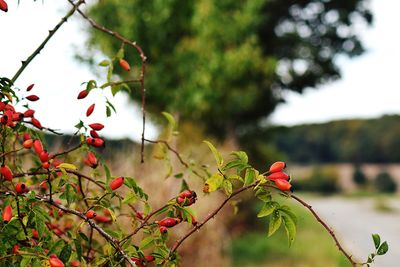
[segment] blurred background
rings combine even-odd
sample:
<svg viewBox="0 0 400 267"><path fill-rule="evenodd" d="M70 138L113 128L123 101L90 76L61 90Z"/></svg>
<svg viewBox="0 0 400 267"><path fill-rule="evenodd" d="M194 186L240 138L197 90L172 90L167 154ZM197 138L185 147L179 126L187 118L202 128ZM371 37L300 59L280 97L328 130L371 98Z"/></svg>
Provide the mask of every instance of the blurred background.
<svg viewBox="0 0 400 267"><path fill-rule="evenodd" d="M203 139L212 139L227 156L230 151L239 149L248 152L252 166L264 171L272 161L284 160L288 163L295 191L310 203L332 227L345 246L357 259L364 260L373 249L371 233L379 233L389 244L389 253L377 261L376 266L396 266L400 244L398 221L400 217L400 201L397 194L400 183L400 113L397 66L400 56L397 51L400 39L395 33L400 2L386 0L318 1L273 0L129 1L108 0L104 1L89 1L85 11L98 22L140 44L148 57L148 70L146 78L148 122L146 137L152 140L162 134L163 124L160 113L166 111L171 112L179 123L180 136L173 142L184 157L195 162L212 164L212 157L200 144ZM134 173L146 188L153 188L165 174L164 167L160 162L159 172L154 172L154 165L140 165L138 144L141 128L138 87L112 97L108 90L96 90L80 103L76 103L76 94L85 87L80 83L93 79L104 82L105 70L96 65L103 59L114 56L121 44L94 30L76 15L56 35L49 43L46 50L33 61L16 85L23 89L32 82L42 101L32 104L32 108L46 103L47 109L38 109L37 116L45 125L71 135L89 103L112 99L118 113L107 119L105 112L97 112L91 120L104 122L108 145L102 156L113 166L113 172ZM289 203L299 216L297 239L292 247L288 247L283 228L275 237L267 238L267 221L256 219L259 205L246 196L239 203L239 216L233 216L231 207L227 209L183 248L184 266L230 266L348 266L330 237L304 208ZM19 5L9 2L9 12L0 14L0 25L2 30L0 72L1 76L11 77L24 59L34 50L69 7L67 1L22 1ZM132 75L137 74L140 60L135 51L126 50L125 56L133 67ZM173 189L174 178L169 178L169 186L153 203L159 203L176 193ZM206 198L196 203L199 217L207 213ZM201 189L201 183L193 177L187 177L191 187ZM64 141L49 135L49 143L60 146ZM157 151L148 146L147 157L150 161ZM127 74L115 69L116 75L128 79ZM174 173L179 171L179 162L172 162Z"/></svg>

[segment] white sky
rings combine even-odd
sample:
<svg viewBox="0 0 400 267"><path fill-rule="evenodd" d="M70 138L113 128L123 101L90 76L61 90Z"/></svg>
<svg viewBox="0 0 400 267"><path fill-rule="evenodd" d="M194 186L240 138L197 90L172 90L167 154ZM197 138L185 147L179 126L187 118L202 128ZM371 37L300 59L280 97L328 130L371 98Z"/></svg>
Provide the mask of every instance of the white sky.
<svg viewBox="0 0 400 267"><path fill-rule="evenodd" d="M372 6L375 19L374 26L361 34L368 51L363 56L350 60L340 60L344 79L324 86L318 90L308 89L301 95L294 93L286 93L287 103L279 105L269 121L274 123L290 125L299 123L320 122L336 119L360 117L375 117L390 113L400 113L398 82L398 62L400 62L400 36L396 34L398 22L398 10L400 10L400 1L388 0L372 0ZM40 96L40 101L31 104L32 108L38 107L36 115L45 126L67 132L74 132L73 126L81 119L89 123L102 122L106 126L102 133L107 136L118 138L127 137L138 140L141 132L141 119L138 108L129 102L125 95L119 94L111 101L117 108L117 114L109 118L105 118L105 108L102 103L105 96L111 97L97 89L84 100L76 101L77 93L85 88L79 85L85 81L96 78L87 67L79 64L73 59L74 47L83 47L85 37L81 30L84 25L82 20L72 18L59 30L40 55L37 56L18 80L16 85L21 88L35 82L35 87L31 92ZM64 14L64 1L22 1L18 7L15 0L9 0L9 13L0 12L0 28L1 32L0 47L0 76L12 77L20 65L20 61L27 58ZM96 110L87 120L84 115L87 107L96 101ZM147 124L147 134L155 135L154 126Z"/></svg>

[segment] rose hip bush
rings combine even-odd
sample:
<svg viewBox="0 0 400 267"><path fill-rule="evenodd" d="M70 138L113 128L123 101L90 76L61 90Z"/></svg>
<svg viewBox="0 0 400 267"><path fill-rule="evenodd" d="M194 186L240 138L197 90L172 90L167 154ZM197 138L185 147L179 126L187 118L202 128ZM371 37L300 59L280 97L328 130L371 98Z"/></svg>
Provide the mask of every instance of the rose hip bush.
<svg viewBox="0 0 400 267"><path fill-rule="evenodd" d="M294 241L296 233L296 215L280 200L288 198L298 202L308 209L333 238L338 248L347 258L351 265L369 265L377 255L384 255L388 249L387 242L381 242L379 235L372 235L376 250L370 254L366 262L358 264L343 247L327 224L315 212L313 208L292 192L291 177L285 173L286 163L278 161L263 170L257 170L252 167L245 152L235 150L228 158L224 158L211 142L203 141L215 158L215 165L201 173L187 163L169 142L169 136L176 134L176 123L172 115L163 113L168 122L168 135L165 140L150 140L145 138L145 83L146 57L141 47L118 33L97 24L78 8L85 2L81 0L76 2L70 1L72 7L31 55L24 62L13 78L0 77L0 176L0 202L2 221L0 225L0 266L159 266L179 266L179 247L222 209L229 201L246 191L252 191L255 198L264 203L257 217L269 217L268 236L273 235L280 227L285 229L290 245ZM141 157L144 162L144 143L161 145L165 152L177 157L182 166L204 183L203 192L194 192L185 181L174 198L166 199L164 206L152 207L147 199L158 191L144 192L137 180L125 174L113 174L98 155L100 149L104 150L106 143L100 132L105 127L100 121L86 124L81 121L76 125L79 143L62 151L56 151L45 144L44 133L62 134L41 123L29 105L34 101L40 101L40 90L32 84L22 85L17 82L19 76L69 17L78 13L96 29L102 31L121 43L121 49L115 53L115 57L101 61L98 67L107 68L106 83L99 85L94 79L84 83L84 89L77 92L77 101L86 98L92 90L111 90L114 95L121 90L129 90L129 84L136 83L140 85L142 97L143 127ZM137 78L130 80L115 80L112 69L119 68L132 73L132 64L123 59L126 48L139 53L142 60L138 64ZM203 194L200 201L207 201L207 194L225 194L225 199L213 207L205 218L196 218L194 212L199 194ZM116 110L108 98L105 103L92 103L83 116L89 117L96 111L96 105L105 105L108 117ZM171 240L170 234L177 227L184 227L188 231L176 240ZM6 1L0 0L0 10L7 12L8 8Z"/></svg>

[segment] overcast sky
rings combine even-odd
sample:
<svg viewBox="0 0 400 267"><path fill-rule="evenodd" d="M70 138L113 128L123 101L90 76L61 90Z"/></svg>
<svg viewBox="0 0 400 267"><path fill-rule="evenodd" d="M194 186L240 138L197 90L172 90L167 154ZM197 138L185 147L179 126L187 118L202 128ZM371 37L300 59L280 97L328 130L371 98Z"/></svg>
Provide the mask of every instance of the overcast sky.
<svg viewBox="0 0 400 267"><path fill-rule="evenodd" d="M299 123L320 122L336 119L363 117L375 117L385 114L400 113L398 82L400 36L396 34L400 7L400 1L388 0L373 0L372 6L375 17L374 26L361 34L368 52L356 59L339 61L344 75L342 80L326 85L317 90L313 89L306 90L304 94L286 93L287 103L280 105L270 119L273 123L290 125ZM88 68L77 63L73 58L75 47L83 47L85 37L82 31L84 21L74 18L65 24L48 44L42 54L38 56L18 80L16 86L23 88L30 84L35 83L33 92L40 96L41 100L32 104L32 108L38 107L37 116L44 125L67 132L73 132L73 126L81 119L87 122L103 122L106 126L103 134L118 138L127 137L138 140L141 132L141 123L140 110L128 101L125 95L119 94L112 101L118 108L116 115L106 119L104 106L102 104L105 98L110 96L98 90L82 101L75 101L79 91L85 88L79 85L85 81L96 78ZM15 0L9 0L9 13L0 12L1 39L0 44L0 76L12 77L20 65L20 61L27 58L59 20L65 11L65 6L60 5L65 1L24 1L18 7ZM87 120L84 115L87 107L94 102L97 102L94 114ZM155 134L154 126L148 125L148 134Z"/></svg>

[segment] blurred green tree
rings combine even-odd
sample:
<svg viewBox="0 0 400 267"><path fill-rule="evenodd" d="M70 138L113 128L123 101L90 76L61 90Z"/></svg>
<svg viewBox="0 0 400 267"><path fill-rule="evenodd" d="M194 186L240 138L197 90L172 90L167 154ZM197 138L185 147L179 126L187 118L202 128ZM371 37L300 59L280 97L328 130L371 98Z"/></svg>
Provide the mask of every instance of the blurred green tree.
<svg viewBox="0 0 400 267"><path fill-rule="evenodd" d="M181 121L191 121L213 135L225 138L226 134L234 135L245 126L256 125L273 111L276 105L283 100L282 91L286 89L301 92L308 87L314 87L340 77L340 70L335 61L338 55L354 56L363 53L363 48L357 35L356 26L361 23L370 24L373 19L367 5L367 0L340 1L336 0L242 0L222 0L218 1L206 0L138 0L132 1L108 0L92 4L88 11L92 17L100 23L123 34L128 38L135 40L143 47L148 57L148 74L146 78L147 96L147 109L152 112L169 111L178 113ZM89 29L90 45L95 51L99 50L109 56L113 56L119 48L121 44L99 32ZM130 62L139 62L138 55L127 52L126 59ZM132 99L139 100L139 95L133 90L131 94ZM129 75L116 68L116 73L125 77Z"/></svg>

